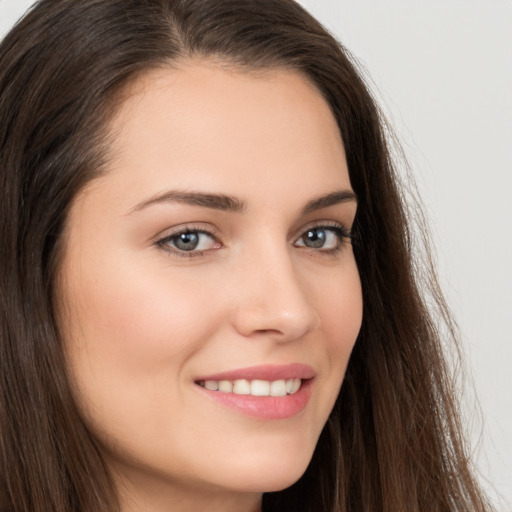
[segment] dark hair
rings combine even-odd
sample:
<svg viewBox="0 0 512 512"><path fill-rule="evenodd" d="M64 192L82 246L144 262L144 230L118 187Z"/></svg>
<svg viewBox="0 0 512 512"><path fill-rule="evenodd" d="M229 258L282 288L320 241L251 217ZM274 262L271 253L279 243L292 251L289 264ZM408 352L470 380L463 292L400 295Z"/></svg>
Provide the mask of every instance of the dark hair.
<svg viewBox="0 0 512 512"><path fill-rule="evenodd" d="M363 286L364 318L340 394L305 475L289 489L264 495L264 512L484 511L489 509L471 472L470 462L464 450L452 381L442 354L442 334L420 291L406 209L390 155L382 116L343 47L301 7L290 0L40 0L10 32L0 46L0 456L0 510L19 512L112 512L118 509L115 487L94 439L81 419L66 374L55 310L55 288L63 230L71 202L85 184L103 172L108 155L107 124L122 101L126 86L143 73L195 56L224 61L246 70L286 67L300 72L314 84L328 102L341 130L352 184L360 202L355 224L355 254ZM445 321L447 340L453 339L452 323L429 267L423 277L441 319Z"/></svg>

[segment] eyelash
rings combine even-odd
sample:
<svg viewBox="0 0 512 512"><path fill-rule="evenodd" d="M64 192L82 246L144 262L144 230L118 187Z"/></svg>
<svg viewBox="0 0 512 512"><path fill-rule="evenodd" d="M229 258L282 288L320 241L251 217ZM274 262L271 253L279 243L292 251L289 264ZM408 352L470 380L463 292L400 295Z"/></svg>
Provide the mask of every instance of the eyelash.
<svg viewBox="0 0 512 512"><path fill-rule="evenodd" d="M218 237L217 231L210 226L199 226L195 225L193 226L185 226L176 230L176 231L162 238L155 241L155 245L169 254L179 256L177 257L191 258L203 256L206 251L199 251L195 250L191 251L183 251L168 245L171 241L181 235L190 234L203 234L209 236L216 243L220 244Z"/></svg>
<svg viewBox="0 0 512 512"><path fill-rule="evenodd" d="M172 240L182 235L189 234L203 234L209 236L215 243L219 244L218 250L223 247L218 237L216 230L211 227L186 226L154 242L156 246L170 254L180 257L188 258L201 257L207 252L214 249L186 251L171 247L169 244ZM337 246L331 249L313 248L305 246L299 246L297 247L307 249L316 253L320 253L326 255L335 255L343 249L343 244L347 242L352 245L353 239L351 231L339 223L335 222L323 222L323 223L306 226L294 243L295 244L305 236L309 231L316 230L333 231L338 241Z"/></svg>

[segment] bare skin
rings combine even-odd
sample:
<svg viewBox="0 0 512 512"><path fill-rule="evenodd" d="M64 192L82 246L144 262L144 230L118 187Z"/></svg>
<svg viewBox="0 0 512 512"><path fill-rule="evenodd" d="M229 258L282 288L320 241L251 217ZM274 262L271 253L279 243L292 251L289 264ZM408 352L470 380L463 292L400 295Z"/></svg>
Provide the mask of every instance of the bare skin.
<svg viewBox="0 0 512 512"><path fill-rule="evenodd" d="M226 69L213 63L197 61L184 64L180 69L159 70L137 81L111 127L114 138L107 174L91 183L74 201L67 228L67 243L61 271L62 319L68 362L83 416L97 437L118 483L123 512L255 512L260 510L262 493L282 489L294 483L304 472L339 391L361 323L362 301L359 277L348 235L357 207L351 188L343 145L336 123L324 99L300 74L280 69L257 74ZM204 376L257 366L286 367L292 364L307 365L313 371L303 409L286 417L271 420L222 403L198 381Z"/></svg>

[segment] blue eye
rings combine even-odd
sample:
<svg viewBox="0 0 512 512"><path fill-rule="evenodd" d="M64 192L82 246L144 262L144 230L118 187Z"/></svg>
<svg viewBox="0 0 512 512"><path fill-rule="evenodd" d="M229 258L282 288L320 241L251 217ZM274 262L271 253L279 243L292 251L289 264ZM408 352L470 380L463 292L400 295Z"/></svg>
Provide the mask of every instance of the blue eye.
<svg viewBox="0 0 512 512"><path fill-rule="evenodd" d="M158 242L159 245L170 248L178 252L199 252L215 248L217 244L213 236L205 232L197 230L187 230L182 232L174 234L165 238Z"/></svg>
<svg viewBox="0 0 512 512"><path fill-rule="evenodd" d="M173 253L178 256L200 256L205 252L223 247L223 245L216 236L202 229L197 229L186 227L159 240L155 244L168 252ZM346 241L351 242L351 237L350 232L341 225L333 226L314 226L304 231L294 244L297 247L302 247L326 253L334 253L341 249L342 243Z"/></svg>
<svg viewBox="0 0 512 512"><path fill-rule="evenodd" d="M311 228L302 234L300 238L296 241L295 245L299 247L304 247L326 251L333 251L339 248L342 241L350 239L350 235L344 228L337 226L328 227L326 226L320 226Z"/></svg>

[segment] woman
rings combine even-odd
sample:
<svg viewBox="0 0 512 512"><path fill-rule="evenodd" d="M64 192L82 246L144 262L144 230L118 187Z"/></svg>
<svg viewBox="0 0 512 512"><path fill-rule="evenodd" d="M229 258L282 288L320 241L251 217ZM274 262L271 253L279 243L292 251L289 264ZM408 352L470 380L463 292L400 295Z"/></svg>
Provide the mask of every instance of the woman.
<svg viewBox="0 0 512 512"><path fill-rule="evenodd" d="M263 511L488 510L464 453L453 392L441 352L440 333L418 289L405 211L378 110L342 47L298 5L286 0L233 1L43 0L8 34L0 49L1 280L1 381L2 511ZM452 329L433 277L429 281L438 311Z"/></svg>

